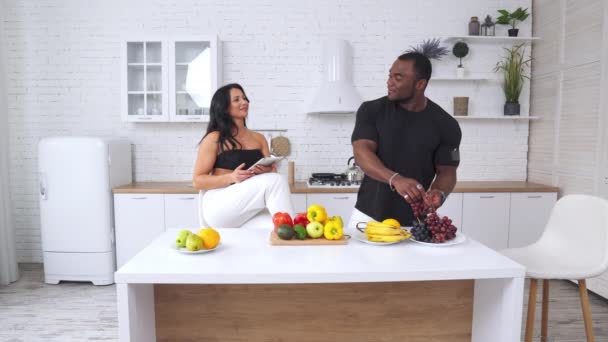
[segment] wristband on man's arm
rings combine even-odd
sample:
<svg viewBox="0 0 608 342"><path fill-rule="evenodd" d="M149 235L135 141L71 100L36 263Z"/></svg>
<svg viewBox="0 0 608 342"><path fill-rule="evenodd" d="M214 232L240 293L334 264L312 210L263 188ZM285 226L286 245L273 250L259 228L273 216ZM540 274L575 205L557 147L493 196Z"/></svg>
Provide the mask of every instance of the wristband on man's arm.
<svg viewBox="0 0 608 342"><path fill-rule="evenodd" d="M441 197L441 205L443 205L447 197L446 193L444 191L437 189L432 189L438 191L440 193Z"/></svg>
<svg viewBox="0 0 608 342"><path fill-rule="evenodd" d="M396 190L392 184L393 179L398 175L399 175L399 173L395 173L389 178L388 185L389 183L389 187L392 191L396 191Z"/></svg>

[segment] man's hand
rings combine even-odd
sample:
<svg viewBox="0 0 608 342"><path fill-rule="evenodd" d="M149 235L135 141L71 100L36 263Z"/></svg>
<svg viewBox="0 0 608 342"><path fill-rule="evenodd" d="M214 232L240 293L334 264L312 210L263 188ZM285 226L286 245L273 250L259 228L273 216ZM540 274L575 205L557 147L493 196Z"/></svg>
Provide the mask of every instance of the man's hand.
<svg viewBox="0 0 608 342"><path fill-rule="evenodd" d="M398 193L409 203L416 202L422 200L426 197L424 188L419 182L414 179L405 177L398 175L393 179L392 184Z"/></svg>
<svg viewBox="0 0 608 342"><path fill-rule="evenodd" d="M440 191L435 189L432 189L427 192L425 197L425 201L427 205L432 207L436 209L440 207L442 204L443 197Z"/></svg>

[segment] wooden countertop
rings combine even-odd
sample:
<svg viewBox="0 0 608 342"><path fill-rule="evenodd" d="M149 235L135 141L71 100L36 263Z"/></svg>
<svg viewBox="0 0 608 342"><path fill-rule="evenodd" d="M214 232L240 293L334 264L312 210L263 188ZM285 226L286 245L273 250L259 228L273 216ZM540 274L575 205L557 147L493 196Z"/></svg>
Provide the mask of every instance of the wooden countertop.
<svg viewBox="0 0 608 342"><path fill-rule="evenodd" d="M558 192L559 188L536 183L516 181L465 181L458 182L453 192L459 193L476 192ZM136 182L113 188L113 193L150 193L181 194L188 193L195 194L199 192L193 188L191 182ZM332 188L308 188L305 182L297 182L289 186L292 193L357 193L359 189L353 188L348 189Z"/></svg>
<svg viewBox="0 0 608 342"><path fill-rule="evenodd" d="M191 182L149 182L136 182L116 187L112 189L113 193L152 193L175 194L183 194L187 193L194 194L199 192L194 188Z"/></svg>
<svg viewBox="0 0 608 342"><path fill-rule="evenodd" d="M464 181L462 182L458 182L453 192L457 193L478 192L558 192L559 188L536 183L516 181ZM309 188L305 182L297 182L291 185L290 186L291 193L357 193L359 189L351 188L344 189L336 188Z"/></svg>

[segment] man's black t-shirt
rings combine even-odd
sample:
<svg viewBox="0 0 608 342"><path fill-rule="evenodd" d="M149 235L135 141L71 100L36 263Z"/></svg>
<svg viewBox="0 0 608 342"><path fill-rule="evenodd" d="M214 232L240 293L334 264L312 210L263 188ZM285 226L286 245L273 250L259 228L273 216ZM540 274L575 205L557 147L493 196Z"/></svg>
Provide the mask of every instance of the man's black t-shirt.
<svg viewBox="0 0 608 342"><path fill-rule="evenodd" d="M427 100L427 107L422 112L409 112L385 96L376 100L365 102L359 108L351 141L362 139L374 140L377 144L377 155L386 167L403 176L415 179L428 190L436 174L436 165L446 165L459 166L459 147L461 139L461 132L458 122L433 101ZM358 193L356 208L365 214L379 221L389 218L395 218L404 225L409 226L414 218L411 207L398 192L392 191L387 183L377 181L365 175Z"/></svg>

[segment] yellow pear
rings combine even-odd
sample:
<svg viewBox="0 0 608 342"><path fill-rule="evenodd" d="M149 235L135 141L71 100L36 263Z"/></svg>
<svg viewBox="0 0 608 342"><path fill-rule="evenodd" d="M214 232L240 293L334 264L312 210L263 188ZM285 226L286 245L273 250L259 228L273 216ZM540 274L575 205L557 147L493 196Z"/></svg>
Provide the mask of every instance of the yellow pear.
<svg viewBox="0 0 608 342"><path fill-rule="evenodd" d="M202 249L203 247L203 241L198 235L194 234L191 234L187 237L186 242L186 249L190 251L197 251Z"/></svg>

